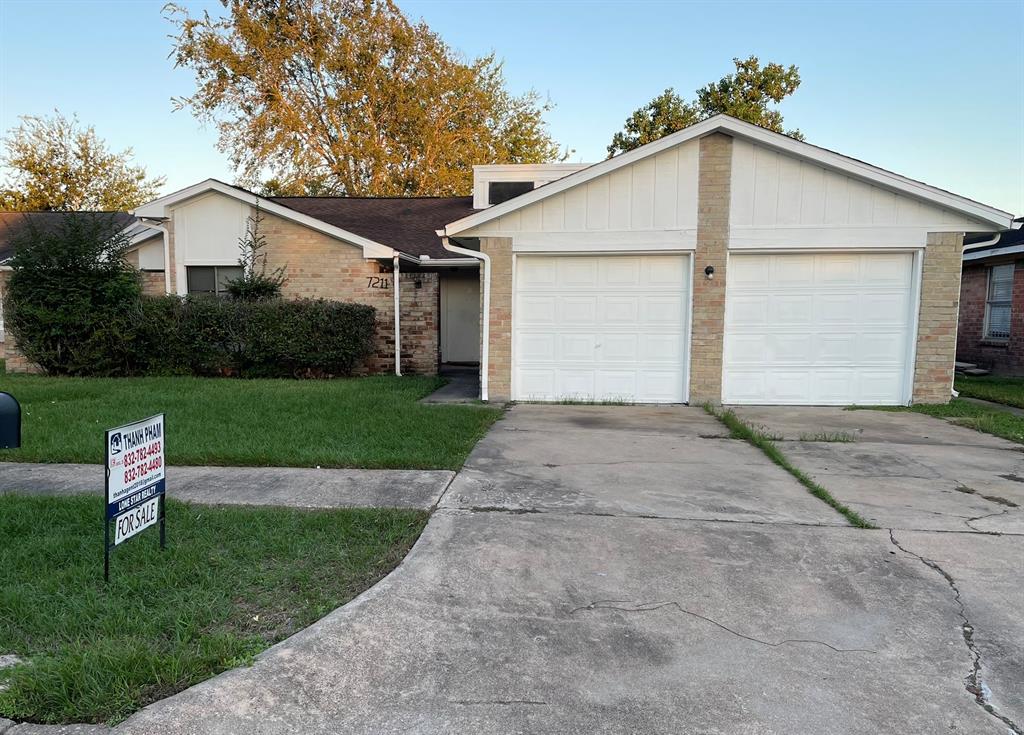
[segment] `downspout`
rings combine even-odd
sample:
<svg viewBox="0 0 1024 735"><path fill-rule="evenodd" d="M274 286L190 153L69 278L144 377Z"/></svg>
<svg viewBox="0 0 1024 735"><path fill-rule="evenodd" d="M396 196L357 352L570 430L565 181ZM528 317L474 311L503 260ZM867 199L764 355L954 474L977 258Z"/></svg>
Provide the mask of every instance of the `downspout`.
<svg viewBox="0 0 1024 735"><path fill-rule="evenodd" d="M401 345L400 322L400 293L399 288L400 274L399 255L396 251L393 257L393 272L394 286L393 290L394 306L394 331L395 353L395 376L401 376Z"/></svg>
<svg viewBox="0 0 1024 735"><path fill-rule="evenodd" d="M483 305L480 388L480 397L482 401L488 401L489 346L490 299L491 283L491 262L489 256L484 253L452 245L448 237L444 235L444 230L439 230L438 234L445 249L454 253L474 258L481 261L484 269L483 296Z"/></svg>
<svg viewBox="0 0 1024 735"><path fill-rule="evenodd" d="M142 219L143 223L152 229L156 229L162 233L165 282L165 294L171 294L171 285L170 276L171 270L169 240L169 231L165 226Z"/></svg>

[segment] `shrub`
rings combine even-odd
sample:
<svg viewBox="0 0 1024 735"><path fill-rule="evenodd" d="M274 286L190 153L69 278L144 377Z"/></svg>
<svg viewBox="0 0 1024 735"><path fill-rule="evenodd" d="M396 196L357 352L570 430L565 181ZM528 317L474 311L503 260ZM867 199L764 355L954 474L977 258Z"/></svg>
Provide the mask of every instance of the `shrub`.
<svg viewBox="0 0 1024 735"><path fill-rule="evenodd" d="M226 284L228 293L234 298L253 301L267 300L281 297L281 288L286 283L285 266L279 267L268 272L267 255L264 251L266 246L266 236L261 233L260 229L263 217L257 205L254 215L248 218L245 235L239 239L240 258L239 263L243 270L243 275L239 278L228 280Z"/></svg>
<svg viewBox="0 0 1024 735"><path fill-rule="evenodd" d="M374 340L375 309L366 305L320 300L283 301L247 301L206 297L164 297L143 297L140 322L144 327L137 341L139 361L136 372L149 375L190 374L207 376L272 377L325 377L350 375L360 362L371 354Z"/></svg>
<svg viewBox="0 0 1024 735"><path fill-rule="evenodd" d="M140 314L138 306L141 290L137 272L123 259L130 242L114 216L98 213L69 213L50 226L39 226L34 219L27 219L24 228L14 242L15 254L11 261L12 271L5 299L6 322L22 353L49 373L67 375L121 375L129 373L134 358L133 337Z"/></svg>

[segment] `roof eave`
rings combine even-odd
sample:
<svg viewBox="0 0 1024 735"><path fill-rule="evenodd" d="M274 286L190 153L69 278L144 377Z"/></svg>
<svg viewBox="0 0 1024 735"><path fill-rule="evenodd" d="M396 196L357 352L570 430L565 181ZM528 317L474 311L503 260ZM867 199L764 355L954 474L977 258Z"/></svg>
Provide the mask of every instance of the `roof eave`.
<svg viewBox="0 0 1024 735"><path fill-rule="evenodd" d="M961 213L997 228L1009 228L1014 219L1012 214L885 170L843 155L737 119L727 115L720 114L641 147L598 163L514 198L446 225L444 232L449 236L457 234L544 199L677 145L717 132L738 136L829 168Z"/></svg>
<svg viewBox="0 0 1024 735"><path fill-rule="evenodd" d="M334 238L362 248L365 258L389 258L394 256L398 250L358 235L263 197L214 179L209 179L152 201L137 208L132 212L136 217L151 219L167 219L168 209L174 205L212 191L217 192L253 206L258 206L261 210L308 227Z"/></svg>

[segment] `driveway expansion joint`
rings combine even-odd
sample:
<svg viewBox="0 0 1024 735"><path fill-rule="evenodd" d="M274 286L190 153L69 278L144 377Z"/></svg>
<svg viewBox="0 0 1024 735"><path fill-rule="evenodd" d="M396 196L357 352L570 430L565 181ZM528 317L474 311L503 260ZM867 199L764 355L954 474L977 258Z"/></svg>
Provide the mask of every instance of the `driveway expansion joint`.
<svg viewBox="0 0 1024 735"><path fill-rule="evenodd" d="M958 616L961 620L961 633L972 660L971 670L964 679L966 691L971 694L977 704L990 715L1003 723L1016 735L1024 735L1024 730L1008 717L1002 714L991 704L987 686L982 679L982 659L981 652L974 640L975 630L967 615L966 606L953 576L934 561L909 550L897 541L893 529L888 529L891 543L905 553L917 559L926 566L941 575L955 595L953 596L958 608Z"/></svg>
<svg viewBox="0 0 1024 735"><path fill-rule="evenodd" d="M569 612L570 617L581 611L610 610L629 613L651 612L663 609L674 609L679 612L703 621L742 639L773 648L789 644L813 644L823 646L837 653L869 653L876 654L877 650L869 649L846 649L838 647L826 642L813 639L786 639L775 642L769 641L741 633L713 619L685 608L680 603L673 601L639 602L627 607L623 606L631 601L626 600L598 600L583 606L575 608Z"/></svg>

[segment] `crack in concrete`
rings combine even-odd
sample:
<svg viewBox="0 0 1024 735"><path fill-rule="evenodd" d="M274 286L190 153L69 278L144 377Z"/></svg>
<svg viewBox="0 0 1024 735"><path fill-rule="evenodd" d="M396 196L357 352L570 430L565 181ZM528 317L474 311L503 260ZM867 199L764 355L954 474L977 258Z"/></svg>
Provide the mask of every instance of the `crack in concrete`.
<svg viewBox="0 0 1024 735"><path fill-rule="evenodd" d="M896 540L893 529L889 529L891 543L905 553L919 560L926 566L941 575L955 595L954 599L958 607L958 615L961 620L961 633L972 660L971 670L964 679L966 691L972 695L976 703L990 715L1003 723L1016 735L1024 735L1024 730L1008 717L1000 713L990 702L989 690L982 679L982 661L981 652L974 640L975 630L967 615L966 606L962 598L961 593L952 575L933 560L924 557L904 547Z"/></svg>
<svg viewBox="0 0 1024 735"><path fill-rule="evenodd" d="M632 601L626 600L598 600L570 611L570 616L582 611L589 611L601 609L632 613L637 612L650 612L666 608L673 608L682 613L713 625L739 638L772 648L788 644L814 644L823 646L837 653L878 653L874 650L855 648L850 649L840 648L824 641L812 639L787 639L775 642L769 641L744 634L729 627L713 619L685 608L679 603L675 601L649 602L636 603L629 607L621 606Z"/></svg>
<svg viewBox="0 0 1024 735"><path fill-rule="evenodd" d="M1004 508L1003 510L966 519L964 524L974 531L981 533L993 535L1003 535L996 531L987 531L979 529L972 525L973 522L1006 514L1009 510L1008 508Z"/></svg>
<svg viewBox="0 0 1024 735"><path fill-rule="evenodd" d="M1019 504L999 496L987 495L980 493L975 489L961 483L954 489L958 492L966 494L975 495L987 501L1010 508L1017 508Z"/></svg>
<svg viewBox="0 0 1024 735"><path fill-rule="evenodd" d="M517 699L509 700L450 700L451 704L467 706L495 705L500 706L529 705L532 706L548 706L548 702L539 700Z"/></svg>

